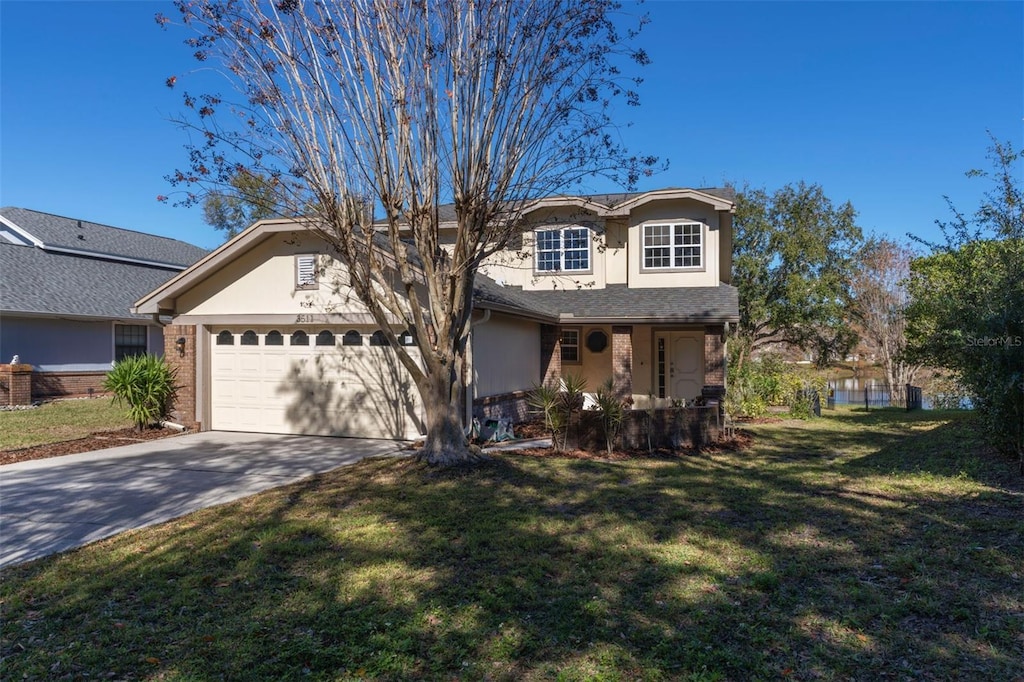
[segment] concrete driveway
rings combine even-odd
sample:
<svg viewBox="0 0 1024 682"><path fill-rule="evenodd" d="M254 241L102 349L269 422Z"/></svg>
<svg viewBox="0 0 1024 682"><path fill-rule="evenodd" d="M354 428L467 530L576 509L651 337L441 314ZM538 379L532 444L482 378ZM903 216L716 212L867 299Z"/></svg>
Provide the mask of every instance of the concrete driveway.
<svg viewBox="0 0 1024 682"><path fill-rule="evenodd" d="M76 547L129 530L163 522L197 510L230 501L352 463L371 456L399 456L401 444L393 441L217 432L204 432L79 454L0 466L0 568Z"/></svg>

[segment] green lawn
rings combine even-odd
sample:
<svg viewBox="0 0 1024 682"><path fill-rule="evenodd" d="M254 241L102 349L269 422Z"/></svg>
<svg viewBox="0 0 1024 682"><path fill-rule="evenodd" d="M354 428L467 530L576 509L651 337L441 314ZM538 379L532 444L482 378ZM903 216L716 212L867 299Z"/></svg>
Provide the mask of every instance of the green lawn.
<svg viewBox="0 0 1024 682"><path fill-rule="evenodd" d="M4 571L1 584L3 679L295 680L404 679L532 680L1015 680L1024 675L1024 490L1011 461L988 452L969 428L969 414L846 410L819 420L758 425L752 450L610 463L503 455L479 469L435 471L402 459L373 461L146 530L129 533L69 554Z"/></svg>
<svg viewBox="0 0 1024 682"><path fill-rule="evenodd" d="M134 425L126 418L124 407L115 407L111 398L96 398L54 401L33 409L9 411L0 411L0 451L9 450L86 437L93 432L123 429Z"/></svg>

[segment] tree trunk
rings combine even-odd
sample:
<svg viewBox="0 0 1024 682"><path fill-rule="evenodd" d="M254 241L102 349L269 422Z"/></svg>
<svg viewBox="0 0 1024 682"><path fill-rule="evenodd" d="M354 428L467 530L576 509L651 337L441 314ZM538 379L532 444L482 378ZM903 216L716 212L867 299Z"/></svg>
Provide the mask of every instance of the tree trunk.
<svg viewBox="0 0 1024 682"><path fill-rule="evenodd" d="M453 389L455 384L446 371L424 377L425 386L420 390L425 412L427 432L424 445L417 455L418 459L434 466L448 466L476 462L480 458L471 451L463 430L462 417L462 407L458 391Z"/></svg>

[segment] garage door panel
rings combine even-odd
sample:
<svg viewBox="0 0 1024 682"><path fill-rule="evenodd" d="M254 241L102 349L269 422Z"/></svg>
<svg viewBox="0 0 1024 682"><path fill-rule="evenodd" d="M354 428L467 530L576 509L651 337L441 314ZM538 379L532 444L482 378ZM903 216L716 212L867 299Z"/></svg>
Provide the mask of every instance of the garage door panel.
<svg viewBox="0 0 1024 682"><path fill-rule="evenodd" d="M309 347L271 346L213 346L211 356L211 426L215 429L297 434L405 438L422 432L422 410L413 384L391 348L365 346ZM338 339L347 330L335 330Z"/></svg>

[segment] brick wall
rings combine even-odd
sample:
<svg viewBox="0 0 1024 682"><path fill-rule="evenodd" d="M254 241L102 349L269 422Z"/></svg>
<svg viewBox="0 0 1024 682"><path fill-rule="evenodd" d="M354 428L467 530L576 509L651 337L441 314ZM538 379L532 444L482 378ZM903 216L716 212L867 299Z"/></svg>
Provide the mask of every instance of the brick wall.
<svg viewBox="0 0 1024 682"><path fill-rule="evenodd" d="M704 334L705 378L704 382L706 386L725 386L725 346L721 339L724 329L720 326L706 326Z"/></svg>
<svg viewBox="0 0 1024 682"><path fill-rule="evenodd" d="M632 326L612 326L612 368L614 389L619 398L626 398L632 396L632 359L633 355L632 342Z"/></svg>
<svg viewBox="0 0 1024 682"><path fill-rule="evenodd" d="M516 391L498 395L475 399L473 405L473 416L482 419L510 419L515 423L526 420L530 415L527 400L527 391Z"/></svg>
<svg viewBox="0 0 1024 682"><path fill-rule="evenodd" d="M70 396L84 396L104 393L103 384L108 372L92 371L68 371L64 372L37 372L32 375L32 396L37 399Z"/></svg>
<svg viewBox="0 0 1024 682"><path fill-rule="evenodd" d="M171 420L192 429L200 429L201 425L196 418L196 388L197 384L196 369L196 327L191 325L179 325L171 324L163 328L164 346L164 359L175 372L176 392L170 415ZM178 338L185 338L184 350L179 350Z"/></svg>

